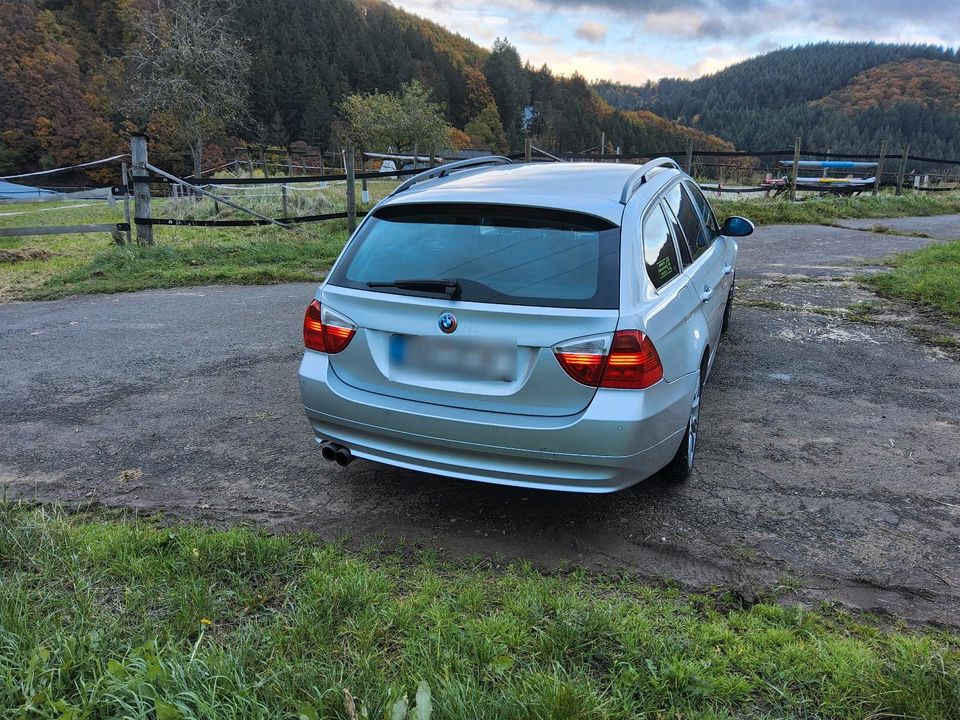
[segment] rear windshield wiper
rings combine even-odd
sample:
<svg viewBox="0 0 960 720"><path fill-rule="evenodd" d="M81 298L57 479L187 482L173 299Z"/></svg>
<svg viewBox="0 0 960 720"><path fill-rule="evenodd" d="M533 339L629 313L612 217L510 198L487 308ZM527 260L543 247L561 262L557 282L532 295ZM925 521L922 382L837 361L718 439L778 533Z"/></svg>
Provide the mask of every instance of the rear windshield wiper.
<svg viewBox="0 0 960 720"><path fill-rule="evenodd" d="M365 283L369 288L390 287L407 290L435 293L442 293L451 299L460 299L462 287L457 279L447 279L400 279L392 281L373 281Z"/></svg>

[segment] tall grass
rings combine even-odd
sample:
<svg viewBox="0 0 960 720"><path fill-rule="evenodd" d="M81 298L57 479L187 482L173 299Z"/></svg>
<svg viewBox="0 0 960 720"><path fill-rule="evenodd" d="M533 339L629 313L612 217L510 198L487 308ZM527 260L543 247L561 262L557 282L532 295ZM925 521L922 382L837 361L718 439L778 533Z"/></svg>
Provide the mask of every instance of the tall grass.
<svg viewBox="0 0 960 720"><path fill-rule="evenodd" d="M345 718L344 688L356 698L359 717L386 717L427 682L434 718L960 718L960 644L945 631L896 629L834 610L809 611L768 602L747 606L728 596L685 595L677 590L583 573L544 574L520 563L498 568L481 562L458 563L381 548L357 555L307 535L271 536L245 529L214 531L115 519L79 518L3 504L0 517L0 718Z"/></svg>

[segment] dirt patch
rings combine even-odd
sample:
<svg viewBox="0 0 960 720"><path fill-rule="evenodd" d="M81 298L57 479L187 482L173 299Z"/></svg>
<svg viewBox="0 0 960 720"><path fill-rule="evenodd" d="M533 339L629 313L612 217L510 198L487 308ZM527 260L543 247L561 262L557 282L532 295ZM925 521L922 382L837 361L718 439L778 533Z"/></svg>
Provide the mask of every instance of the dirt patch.
<svg viewBox="0 0 960 720"><path fill-rule="evenodd" d="M48 250L37 248L18 248L16 249L0 249L0 263L13 264L28 261L47 260L58 255Z"/></svg>
<svg viewBox="0 0 960 720"><path fill-rule="evenodd" d="M769 227L744 240L736 277L740 298L704 393L700 449L694 478L680 487L655 478L615 495L577 496L456 481L357 460L345 469L322 461L302 411L296 377L303 346L298 324L316 286L224 287L127 294L0 306L0 349L5 375L0 387L0 485L9 497L60 502L75 509L91 504L217 525L244 523L279 532L309 529L328 539L366 546L377 542L495 560L520 557L543 567L579 567L668 579L696 589L719 585L747 596L782 586L787 601L833 600L918 621L960 622L960 365L909 332L914 315L875 313L877 322L860 321L869 302L882 302L855 282L859 259L914 248L922 239L838 229Z"/></svg>

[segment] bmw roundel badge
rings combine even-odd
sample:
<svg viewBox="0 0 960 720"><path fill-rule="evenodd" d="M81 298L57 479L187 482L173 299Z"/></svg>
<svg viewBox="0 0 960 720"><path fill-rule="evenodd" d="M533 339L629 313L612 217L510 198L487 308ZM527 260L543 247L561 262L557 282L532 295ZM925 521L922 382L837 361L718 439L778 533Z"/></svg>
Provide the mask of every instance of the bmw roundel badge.
<svg viewBox="0 0 960 720"><path fill-rule="evenodd" d="M438 325L441 331L446 334L452 333L457 329L458 323L454 314L450 312L443 312L438 319Z"/></svg>

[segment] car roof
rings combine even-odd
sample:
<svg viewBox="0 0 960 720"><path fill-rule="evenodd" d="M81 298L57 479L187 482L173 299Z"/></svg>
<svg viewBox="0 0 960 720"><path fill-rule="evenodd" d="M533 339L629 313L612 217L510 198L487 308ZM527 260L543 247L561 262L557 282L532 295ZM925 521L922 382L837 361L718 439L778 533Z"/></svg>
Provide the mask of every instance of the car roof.
<svg viewBox="0 0 960 720"><path fill-rule="evenodd" d="M624 207L620 200L624 184L640 167L633 164L574 162L538 162L498 165L475 169L465 169L443 178L417 184L386 200L383 205L434 203L476 203L529 206L575 211L603 218L617 225L621 223ZM649 182L637 191L646 194L655 191L663 182ZM676 175L679 171L668 172L664 169L651 174L650 179Z"/></svg>

